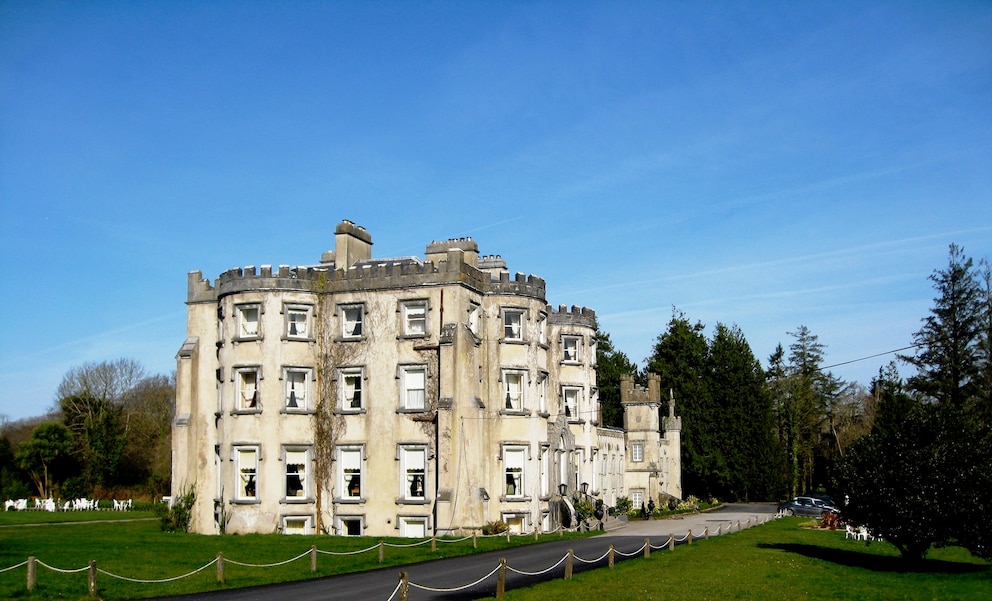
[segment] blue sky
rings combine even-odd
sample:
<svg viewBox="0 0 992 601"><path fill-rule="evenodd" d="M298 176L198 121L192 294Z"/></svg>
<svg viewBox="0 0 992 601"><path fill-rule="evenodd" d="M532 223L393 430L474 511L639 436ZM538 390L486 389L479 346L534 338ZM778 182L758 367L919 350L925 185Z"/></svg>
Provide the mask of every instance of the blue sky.
<svg viewBox="0 0 992 601"><path fill-rule="evenodd" d="M210 279L235 266L315 263L333 244L333 226L347 218L371 231L374 257L420 254L431 240L472 235L483 254L502 254L511 269L546 278L550 303L593 307L618 348L641 364L677 307L693 320L739 325L762 361L801 324L825 343L829 365L907 346L933 301L929 273L946 265L948 243L958 243L975 259L992 255L992 5L986 2L899 2L718 2L0 2L0 349L0 413L13 420L42 413L53 405L56 388L67 370L85 363L132 357L152 373L170 373L185 335L186 273L197 269ZM867 383L891 355L834 368L843 379Z"/></svg>

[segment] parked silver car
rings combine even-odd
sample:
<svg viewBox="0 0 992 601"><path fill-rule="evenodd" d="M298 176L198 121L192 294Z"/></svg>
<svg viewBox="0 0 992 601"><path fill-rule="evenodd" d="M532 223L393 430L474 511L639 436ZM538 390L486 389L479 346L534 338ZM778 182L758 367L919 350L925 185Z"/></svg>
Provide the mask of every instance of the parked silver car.
<svg viewBox="0 0 992 601"><path fill-rule="evenodd" d="M830 505L819 499L811 497L796 497L791 500L784 503L780 504L779 511L789 516L798 516L821 517L829 513L840 513L839 509Z"/></svg>

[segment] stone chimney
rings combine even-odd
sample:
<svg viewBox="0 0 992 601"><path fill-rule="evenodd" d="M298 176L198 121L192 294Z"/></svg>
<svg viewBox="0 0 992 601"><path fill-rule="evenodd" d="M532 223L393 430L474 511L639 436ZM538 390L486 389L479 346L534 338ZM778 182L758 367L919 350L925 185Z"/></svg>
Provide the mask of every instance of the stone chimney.
<svg viewBox="0 0 992 601"><path fill-rule="evenodd" d="M358 226L347 219L337 225L335 232L335 250L334 257L335 269L341 269L346 270L358 262L371 259L372 236L362 227Z"/></svg>

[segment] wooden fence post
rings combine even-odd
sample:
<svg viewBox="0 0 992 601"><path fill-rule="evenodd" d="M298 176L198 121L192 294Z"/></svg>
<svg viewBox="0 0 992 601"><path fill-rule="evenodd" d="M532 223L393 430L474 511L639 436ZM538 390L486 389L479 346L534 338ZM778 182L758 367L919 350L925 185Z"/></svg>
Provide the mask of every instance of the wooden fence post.
<svg viewBox="0 0 992 601"><path fill-rule="evenodd" d="M96 586L96 574L97 576L96 561L92 559L89 563L88 576L88 588L90 597L95 597L97 589Z"/></svg>
<svg viewBox="0 0 992 601"><path fill-rule="evenodd" d="M675 539L674 534L670 535L669 543L669 549L670 551L674 551L675 547Z"/></svg>
<svg viewBox="0 0 992 601"><path fill-rule="evenodd" d="M437 549L436 538L437 537L433 536L431 538L431 551L435 553Z"/></svg>
<svg viewBox="0 0 992 601"><path fill-rule="evenodd" d="M400 584L399 589L399 594L398 601L408 601L408 573L403 571L399 573Z"/></svg>
<svg viewBox="0 0 992 601"><path fill-rule="evenodd" d="M311 572L315 572L317 569L317 548L315 544L311 548Z"/></svg>
<svg viewBox="0 0 992 601"><path fill-rule="evenodd" d="M500 600L504 599L506 583L506 558L500 558L500 566L498 572L496 595L496 599Z"/></svg>
<svg viewBox="0 0 992 601"><path fill-rule="evenodd" d="M477 532L473 529L472 536L472 541L473 549L477 549Z"/></svg>
<svg viewBox="0 0 992 601"><path fill-rule="evenodd" d="M708 526L704 528L704 538L708 540L709 536L709 533Z"/></svg>
<svg viewBox="0 0 992 601"><path fill-rule="evenodd" d="M35 556L31 556L28 558L27 569L27 589L30 593L35 589L37 578L37 561Z"/></svg>
<svg viewBox="0 0 992 601"><path fill-rule="evenodd" d="M380 539L378 547L378 559L379 563L383 563L384 561L384 541Z"/></svg>
<svg viewBox="0 0 992 601"><path fill-rule="evenodd" d="M615 559L615 548L612 543L609 547L608 564L610 569L614 569Z"/></svg>
<svg viewBox="0 0 992 601"><path fill-rule="evenodd" d="M687 534L687 541L688 545L691 545L693 541L693 537L691 529L690 529Z"/></svg>
<svg viewBox="0 0 992 601"><path fill-rule="evenodd" d="M573 572L574 553L572 549L568 549L566 558L565 567L564 580L571 580Z"/></svg>
<svg viewBox="0 0 992 601"><path fill-rule="evenodd" d="M218 552L217 556L216 575L217 582L221 584L225 584L225 576L224 557L223 552Z"/></svg>
<svg viewBox="0 0 992 601"><path fill-rule="evenodd" d="M649 558L651 551L650 540L651 539L647 538L644 541L644 552L643 557L645 558Z"/></svg>

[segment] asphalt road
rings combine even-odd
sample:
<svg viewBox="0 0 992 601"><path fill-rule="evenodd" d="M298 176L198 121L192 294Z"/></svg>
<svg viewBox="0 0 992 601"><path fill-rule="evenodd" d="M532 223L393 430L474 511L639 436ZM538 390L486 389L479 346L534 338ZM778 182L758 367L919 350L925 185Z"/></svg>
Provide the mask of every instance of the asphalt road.
<svg viewBox="0 0 992 601"><path fill-rule="evenodd" d="M500 558L506 558L507 566L506 590L564 577L564 558L569 548L574 552L573 573L606 566L608 561L604 556L612 543L616 551L615 562L629 559L623 555L642 556L645 539L649 540L654 551L667 545L673 535L679 545L690 531L697 540L708 529L710 536L737 531L738 526L745 528L773 517L776 509L775 504L728 504L718 510L663 520L638 521L602 536L529 545L499 551L426 562L377 570L267 586L202 593L168 598L185 601L354 601L388 601L397 589L400 570L409 573L408 598L412 601L468 601L495 595L497 576L493 574L473 586L466 586L478 581L499 566Z"/></svg>

